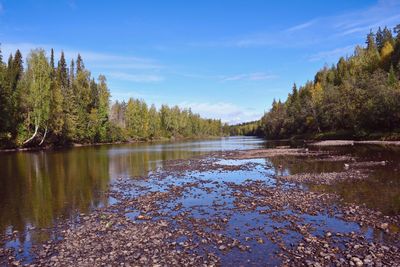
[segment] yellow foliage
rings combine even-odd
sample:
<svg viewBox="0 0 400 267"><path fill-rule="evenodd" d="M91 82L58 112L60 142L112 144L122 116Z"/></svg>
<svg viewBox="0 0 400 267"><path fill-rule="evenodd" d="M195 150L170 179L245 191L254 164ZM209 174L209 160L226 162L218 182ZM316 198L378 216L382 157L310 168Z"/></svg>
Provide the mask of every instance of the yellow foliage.
<svg viewBox="0 0 400 267"><path fill-rule="evenodd" d="M313 87L311 90L311 94L313 102L316 103L320 103L320 102L322 99L323 94L323 90L322 86L320 82L317 82Z"/></svg>
<svg viewBox="0 0 400 267"><path fill-rule="evenodd" d="M385 42L385 43L382 49L381 50L381 54L380 52L381 58L381 60L385 62L386 61L390 58L390 56L394 50L394 49L391 43L389 42Z"/></svg>

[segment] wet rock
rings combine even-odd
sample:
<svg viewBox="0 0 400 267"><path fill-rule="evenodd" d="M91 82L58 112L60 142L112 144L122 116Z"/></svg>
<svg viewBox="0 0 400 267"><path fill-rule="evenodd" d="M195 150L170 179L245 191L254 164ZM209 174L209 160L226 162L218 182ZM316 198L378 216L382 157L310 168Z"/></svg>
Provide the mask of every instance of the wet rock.
<svg viewBox="0 0 400 267"><path fill-rule="evenodd" d="M380 229L384 230L388 229L389 225L388 223L381 223L379 226Z"/></svg>
<svg viewBox="0 0 400 267"><path fill-rule="evenodd" d="M363 262L357 257L352 257L351 259L351 263L352 261L355 265L356 266L358 267L363 266Z"/></svg>
<svg viewBox="0 0 400 267"><path fill-rule="evenodd" d="M326 238L327 236L328 238L332 236L332 233L331 232L327 232L326 234Z"/></svg>
<svg viewBox="0 0 400 267"><path fill-rule="evenodd" d="M219 246L219 250L226 250L227 248L228 247L224 245L220 245L222 246Z"/></svg>
<svg viewBox="0 0 400 267"><path fill-rule="evenodd" d="M219 266L219 256L224 255L241 260L240 265L265 265L265 262L250 263L246 260L254 257L252 250L259 252L271 247L275 250L277 265L292 266L328 266L332 265L347 266L378 265L395 266L400 260L396 239L397 235L389 231L389 225L398 225L399 218L391 216L387 217L362 205L344 204L338 195L316 191L310 191L297 185L286 186L283 181L328 185L338 181L364 179L365 173L358 162L350 160L349 156L337 156L327 153L282 148L287 151L255 151L250 153L250 157L257 157L267 152L274 159L287 153L297 157L315 157L322 158L314 160L332 160L345 159L351 167L347 171L335 173L327 173L311 175L307 173L290 176L277 177L277 184L269 185L267 179L251 179L238 183L209 179L202 174L212 172L254 171L256 164L246 164L235 166L225 166L216 162L222 158L247 157L241 152L227 152L186 160L169 161L161 169L150 176L140 178L163 190L156 191L147 186L138 185L124 179L118 179L116 186L117 190L110 190L109 194L118 199L118 203L81 216L82 220L60 226L61 231L53 230L63 238L56 242L51 242L37 250L38 259L33 262L39 266L53 265L64 266L114 266L118 265L141 266ZM358 223L366 227L373 227L385 230L385 239L369 244L363 231L337 233L315 220L308 220L309 216L327 216L338 220ZM212 204L190 206L185 203L185 198L195 202L205 196L212 198ZM231 216L248 217L249 223L234 225L238 221ZM249 242L243 245L239 240ZM0 254L8 254L0 249ZM16 259L10 258L8 264ZM269 247L269 242L275 245ZM130 213L134 214L128 219Z"/></svg>

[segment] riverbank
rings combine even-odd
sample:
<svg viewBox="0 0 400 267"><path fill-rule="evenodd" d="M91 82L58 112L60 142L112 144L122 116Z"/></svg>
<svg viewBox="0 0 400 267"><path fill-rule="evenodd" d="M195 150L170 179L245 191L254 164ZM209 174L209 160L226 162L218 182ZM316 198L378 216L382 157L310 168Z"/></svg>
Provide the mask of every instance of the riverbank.
<svg viewBox="0 0 400 267"><path fill-rule="evenodd" d="M35 247L36 256L31 263L37 266L47 265L58 266L86 266L113 265L170 266L183 265L187 266L248 265L324 266L330 264L363 266L395 266L400 264L399 240L400 214L388 215L358 203L346 202L335 192L311 190L312 186L330 186L343 181L362 181L368 179L368 174L379 162L366 162L351 155L340 154L330 151L314 151L307 149L293 149L287 148L243 150L215 152L185 160L171 160L155 171L145 176L126 178L120 177L107 192L107 197L114 199L111 205L99 208L88 214L82 214L76 218L59 223L50 230L58 238ZM332 163L338 172L326 172L286 174L283 166L288 159L294 162L307 161L321 164ZM19 264L24 263L14 258L12 249L0 251L8 256L0 262ZM13 239L18 233L14 232L0 238L2 242Z"/></svg>
<svg viewBox="0 0 400 267"><path fill-rule="evenodd" d="M215 139L223 137L221 136L203 136L201 137L181 137L161 138L145 140L138 140L118 141L114 142L94 143L70 143L63 145L48 145L36 147L27 147L5 148L0 148L0 153L5 152L15 152L36 151L53 150L70 148L79 147L98 146L105 145L131 144L149 143L166 142L172 142L181 141L192 140Z"/></svg>
<svg viewBox="0 0 400 267"><path fill-rule="evenodd" d="M311 142L307 145L314 146L320 146L318 147L326 146L344 146L363 145L373 145L394 146L400 146L400 141L392 141L372 140L368 141L368 140L363 141L347 140L324 140L326 141L321 141Z"/></svg>

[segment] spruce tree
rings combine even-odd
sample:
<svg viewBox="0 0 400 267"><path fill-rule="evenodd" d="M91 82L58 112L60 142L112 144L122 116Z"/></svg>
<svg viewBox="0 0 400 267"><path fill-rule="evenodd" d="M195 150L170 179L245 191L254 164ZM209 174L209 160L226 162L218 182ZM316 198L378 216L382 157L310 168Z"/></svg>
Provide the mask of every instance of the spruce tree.
<svg viewBox="0 0 400 267"><path fill-rule="evenodd" d="M384 44L384 37L383 32L381 28L382 27L379 27L376 34L376 43L379 51L381 51L382 48Z"/></svg>
<svg viewBox="0 0 400 267"><path fill-rule="evenodd" d="M63 96L62 85L59 81L58 76L59 78L59 72L60 62L57 70L55 69L54 56L54 51L55 50L51 49L50 64L51 73L50 102L50 120L49 125L52 136L55 139L54 142L60 142L62 138L62 131L64 123L63 101L64 97Z"/></svg>
<svg viewBox="0 0 400 267"><path fill-rule="evenodd" d="M84 66L82 58L80 54L78 54L76 64L76 72L77 74L83 70L84 68Z"/></svg>

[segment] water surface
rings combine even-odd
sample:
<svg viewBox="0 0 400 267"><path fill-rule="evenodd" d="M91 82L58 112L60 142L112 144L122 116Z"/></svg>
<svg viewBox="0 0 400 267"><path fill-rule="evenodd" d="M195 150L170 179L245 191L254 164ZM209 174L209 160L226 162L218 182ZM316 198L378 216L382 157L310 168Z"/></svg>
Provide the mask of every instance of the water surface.
<svg viewBox="0 0 400 267"><path fill-rule="evenodd" d="M32 231L32 229L51 228L56 221L86 213L95 208L113 204L114 200L105 194L110 185L119 178L128 178L156 190L165 190L165 185L190 182L193 178L226 182L242 183L247 180L265 180L270 186L275 186L275 175L287 175L301 173L339 172L344 170L344 162L320 161L314 159L289 156L247 160L219 160L217 164L236 166L252 162L255 167L250 170L231 171L227 172L213 171L188 174L186 179L178 179L170 177L164 181L150 183L140 178L163 166L167 160L184 159L210 152L241 149L268 148L278 146L290 146L294 147L305 146L304 142L289 143L285 142L268 142L252 137L230 137L217 139L161 143L147 143L93 146L50 151L28 152L14 152L0 153L0 235L18 231L17 238L1 246L16 248L18 258L30 261L31 257L29 250L32 245L55 237L52 231ZM337 192L345 201L360 203L389 215L400 214L400 147L391 147L359 145L361 146L322 148L340 154L352 155L358 161L386 161L387 165L374 167L366 180L342 182L331 186L320 186L304 185L309 190ZM227 231L232 234L238 229L249 231L257 227L272 227L257 213L240 214L232 211L231 199L223 191L212 194L207 191L194 188L177 201L196 216L213 216L222 212L232 218ZM344 222L323 214L316 216L303 215L305 221L317 225L320 231L341 229L346 231L361 230L356 224ZM252 256L260 261L271 260L264 250L272 251L276 249L271 242L261 246L254 241ZM224 208L215 210L211 206L213 202L226 203ZM134 218L138 215L136 210L126 216ZM228 263L233 255L227 255L223 262ZM294 240L299 238L293 233Z"/></svg>
<svg viewBox="0 0 400 267"><path fill-rule="evenodd" d="M207 152L214 151L257 148L262 147L263 141L259 139L250 137L235 137L206 140L185 141L181 142L127 144L92 146L50 151L22 152L12 152L0 153L0 233L17 230L23 232L26 227L49 227L57 219L61 217L69 218L79 213L87 212L94 208L110 204L104 193L115 178L135 178L146 175L150 171L162 166L164 161L168 160L189 158Z"/></svg>

